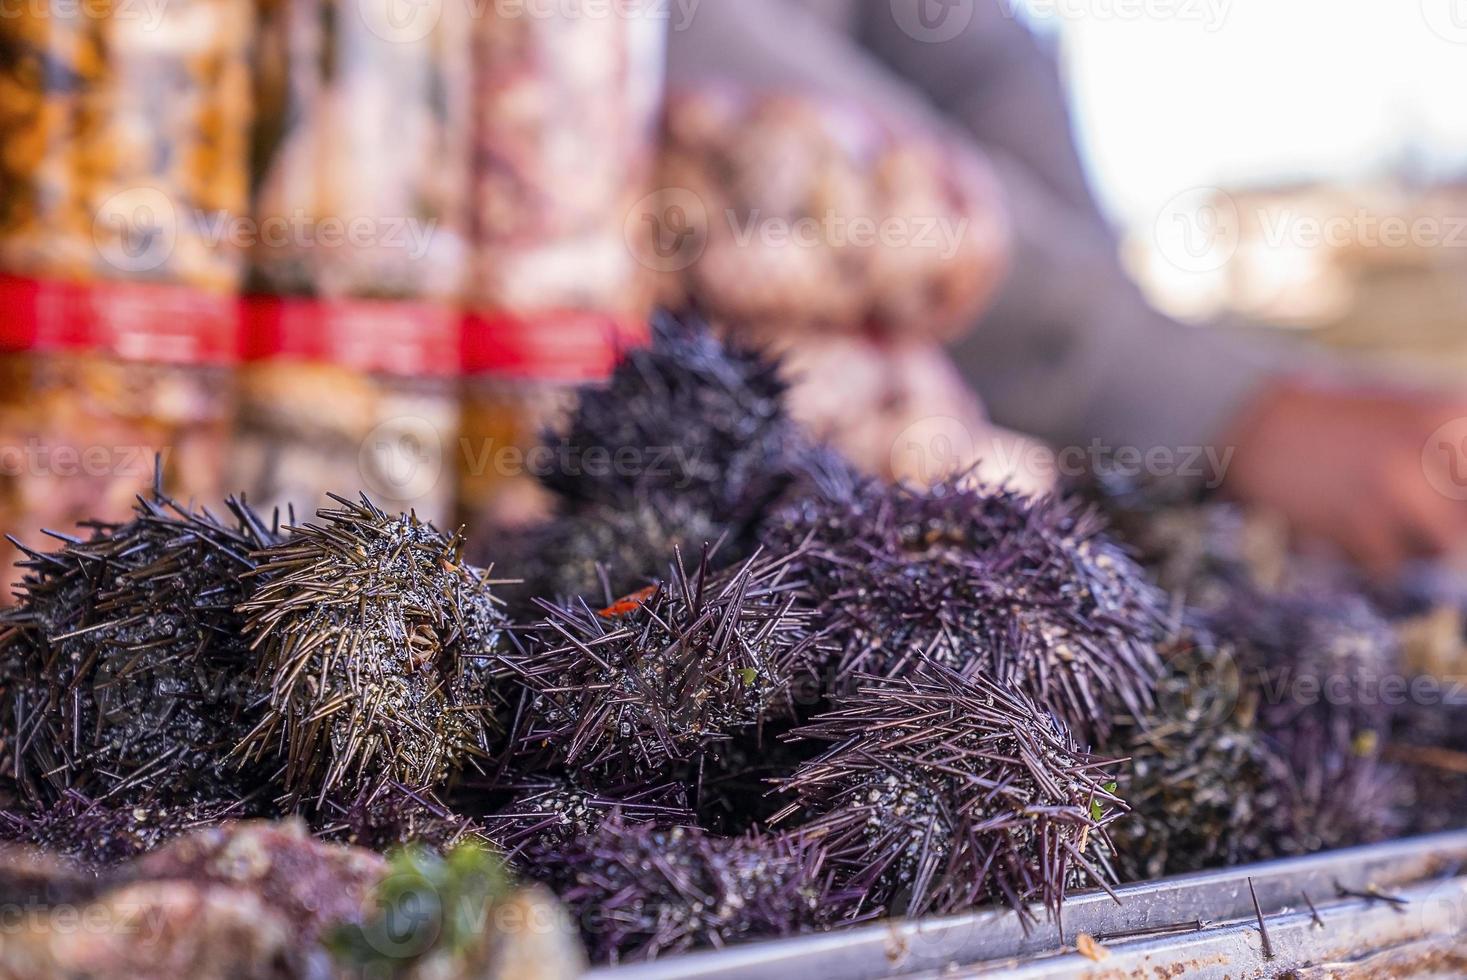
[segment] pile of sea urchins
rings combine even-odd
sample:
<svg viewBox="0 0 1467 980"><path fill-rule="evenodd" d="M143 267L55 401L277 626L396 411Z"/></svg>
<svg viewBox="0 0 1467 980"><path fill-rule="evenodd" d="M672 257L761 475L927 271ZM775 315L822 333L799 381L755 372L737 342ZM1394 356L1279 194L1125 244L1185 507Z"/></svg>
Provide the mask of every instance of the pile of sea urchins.
<svg viewBox="0 0 1467 980"><path fill-rule="evenodd" d="M590 389L551 438L571 450L605 449L648 465L592 475L571 466L544 478L558 509L545 525L488 543L493 570L466 563L460 535L344 497L300 527L278 527L235 500L219 515L150 495L126 524L100 524L25 557L25 581L0 633L1 833L99 863L125 859L189 828L239 816L302 816L319 835L373 847L487 839L519 874L548 883L579 916L594 956L611 962L893 916L941 914L998 901L1027 919L1058 907L1069 889L1369 840L1394 831L1403 785L1382 757L1393 718L1370 693L1372 681L1396 668L1392 630L1356 595L1269 591L1209 564L1206 606L1157 585L1079 496L1034 499L960 478L921 488L868 480L790 422L778 366L759 352L725 344L699 324L661 317L649 348L629 351L608 384ZM1332 697L1307 703L1295 693L1324 685Z"/></svg>

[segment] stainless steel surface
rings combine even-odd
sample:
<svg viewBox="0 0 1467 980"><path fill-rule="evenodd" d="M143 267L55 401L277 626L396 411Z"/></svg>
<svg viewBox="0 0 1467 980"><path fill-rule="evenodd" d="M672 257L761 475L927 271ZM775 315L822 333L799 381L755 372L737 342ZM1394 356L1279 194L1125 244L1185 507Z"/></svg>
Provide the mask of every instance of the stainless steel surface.
<svg viewBox="0 0 1467 980"><path fill-rule="evenodd" d="M1461 915L1467 896L1467 880L1461 877L1398 889L1393 896L1405 899L1404 905L1352 898L1315 901L1318 917L1299 904L1264 917L1269 939L1267 954L1256 916L1222 923L1197 933L1106 944L1098 954L1063 953L1019 963L989 962L940 972L944 978L1001 976L1013 980L1152 978L1182 976L1204 980L1241 980L1307 971L1319 976L1420 976L1434 964L1447 976L1461 977L1467 964L1467 946L1462 942Z"/></svg>
<svg viewBox="0 0 1467 980"><path fill-rule="evenodd" d="M944 919L887 923L782 941L757 943L590 974L597 980L867 980L900 976L1125 977L1208 976L1229 977L1274 976L1290 971L1414 946L1416 954L1438 958L1454 956L1454 938L1467 927L1467 876L1467 833L1453 833L1118 888L1119 903L1102 893L1084 893L1068 900L1061 924L1044 919L1026 935L1013 912L992 910ZM1199 932L1127 939L1114 937L1197 920L1207 923ZM1107 957L1099 963L1072 952L1078 934L1101 937ZM1273 959L1264 958L1248 883L1251 878L1270 933ZM1406 905L1341 896L1340 889L1364 893L1372 888L1409 899ZM1316 926L1305 901L1306 894L1318 910L1325 927ZM1324 973L1299 976L1369 975ZM1386 968L1380 976L1403 975Z"/></svg>

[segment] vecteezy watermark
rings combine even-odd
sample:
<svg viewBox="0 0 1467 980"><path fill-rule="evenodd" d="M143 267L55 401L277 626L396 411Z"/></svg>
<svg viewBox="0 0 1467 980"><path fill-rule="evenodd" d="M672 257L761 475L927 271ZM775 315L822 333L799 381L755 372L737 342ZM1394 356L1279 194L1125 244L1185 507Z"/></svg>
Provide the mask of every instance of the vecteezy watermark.
<svg viewBox="0 0 1467 980"><path fill-rule="evenodd" d="M1229 15L1234 0L1002 0L1001 6L1010 18L1026 13L1031 21L1041 22L1118 21L1129 22L1152 21L1172 21L1197 24L1210 33L1222 29Z"/></svg>
<svg viewBox="0 0 1467 980"><path fill-rule="evenodd" d="M772 249L797 248L904 248L934 250L946 261L958 253L966 236L969 224L967 217L954 222L949 215L906 216L890 215L879 217L845 215L829 209L824 214L799 217L766 216L756 207L743 216L732 210L724 212L736 245L742 248L757 245Z"/></svg>
<svg viewBox="0 0 1467 980"><path fill-rule="evenodd" d="M488 893L491 887L481 880L482 894L464 893L439 888L418 869L393 872L375 884L371 901L371 925L361 931L361 939L378 958L407 963L440 946L443 941L491 943L499 936L525 937L555 935L569 937L577 933L568 911L559 902L523 900L494 901ZM369 969L367 976L378 975Z"/></svg>
<svg viewBox="0 0 1467 980"><path fill-rule="evenodd" d="M1467 704L1467 676L1438 677L1426 674L1410 676L1388 672L1377 673L1366 669L1321 673L1285 668L1276 672L1257 672L1257 684L1263 703L1267 705L1351 707L1378 706L1461 707Z"/></svg>
<svg viewBox="0 0 1467 980"><path fill-rule="evenodd" d="M76 936L126 936L139 947L154 945L164 937L169 911L163 906L149 902L108 899L90 903L51 903L33 896L26 898L11 897L0 902L0 935L17 936L43 930L48 937L61 938Z"/></svg>
<svg viewBox="0 0 1467 980"><path fill-rule="evenodd" d="M431 35L443 21L445 0L354 0L358 15L369 32L384 41L393 43L414 44L422 41Z"/></svg>
<svg viewBox="0 0 1467 980"><path fill-rule="evenodd" d="M915 40L928 43L943 43L957 38L973 23L976 7L976 0L890 0L893 19L901 30Z"/></svg>
<svg viewBox="0 0 1467 980"><path fill-rule="evenodd" d="M1449 421L1436 429L1428 438L1421 451L1421 460L1423 472L1430 486L1445 497L1457 501L1467 501L1467 417L1460 417Z"/></svg>
<svg viewBox="0 0 1467 980"><path fill-rule="evenodd" d="M437 426L427 419L416 416L403 416L383 421L372 430L359 446L358 467L363 485L371 492L382 499L399 502L424 500L433 493L443 475L444 467L444 445Z"/></svg>
<svg viewBox="0 0 1467 980"><path fill-rule="evenodd" d="M1185 272L1198 273L1214 272L1226 266L1234 257L1241 241L1241 216L1235 200L1219 187L1199 187L1180 192L1167 202L1158 214L1153 227L1154 242L1161 255L1170 263Z"/></svg>
<svg viewBox="0 0 1467 980"><path fill-rule="evenodd" d="M1362 207L1349 214L1322 215L1303 213L1293 208L1258 209L1256 216L1261 243L1271 248L1290 247L1309 249L1357 246L1368 248L1422 248L1467 247L1467 215L1380 215Z"/></svg>
<svg viewBox="0 0 1467 980"><path fill-rule="evenodd" d="M1216 489L1224 483L1237 447L1203 446L1111 446L1098 439L1085 446L1052 447L1041 443L1027 443L1015 448L998 439L992 443L992 458L1007 472L1030 473L1045 479L1076 478L1095 473L1129 479L1182 479L1195 482L1205 489Z"/></svg>
<svg viewBox="0 0 1467 980"><path fill-rule="evenodd" d="M657 478L675 489L685 489L700 468L701 452L684 446L619 447L577 446L563 440L555 444L543 444L527 448L486 439L478 443L466 437L460 440L465 470L471 477L491 473L504 477L532 476L537 478L556 474L597 477L614 476L625 479Z"/></svg>
<svg viewBox="0 0 1467 980"><path fill-rule="evenodd" d="M624 224L625 241L635 259L646 268L663 273L683 271L702 259L713 236L736 247L772 250L839 248L844 249L888 248L932 250L944 261L953 258L961 249L969 231L969 220L948 215L873 215L845 214L830 208L821 214L795 216L766 214L762 209L727 209L714 217L698 194L685 188L663 188L641 199L630 209Z"/></svg>
<svg viewBox="0 0 1467 980"><path fill-rule="evenodd" d="M155 458L166 468L172 447L152 445L119 446L99 444L84 446L46 442L31 436L22 444L13 443L0 445L0 477L125 477L148 478L154 472Z"/></svg>
<svg viewBox="0 0 1467 980"><path fill-rule="evenodd" d="M58 21L99 20L105 19L111 22L141 22L143 30L156 30L162 22L169 0L0 0L0 21L19 19L41 20L52 18Z"/></svg>
<svg viewBox="0 0 1467 980"><path fill-rule="evenodd" d="M929 485L963 470L979 457L979 450L974 432L965 422L953 416L929 416L915 421L902 430L893 442L890 452L890 471Z"/></svg>
<svg viewBox="0 0 1467 980"><path fill-rule="evenodd" d="M1406 908L1415 922L1412 927L1417 935L1438 937L1442 939L1449 937L1459 937L1467 933L1467 879L1458 874L1442 876L1422 895L1413 896Z"/></svg>
<svg viewBox="0 0 1467 980"><path fill-rule="evenodd" d="M1467 0L1419 0L1422 19L1432 33L1446 41L1456 44L1467 44Z"/></svg>
<svg viewBox="0 0 1467 980"><path fill-rule="evenodd" d="M287 214L258 217L178 207L170 194L154 186L142 185L117 192L102 203L93 218L93 242L103 260L119 271L136 274L154 271L164 266L172 256L181 238L198 242L211 249L320 249L393 250L416 262L428 255L438 222L411 215L312 216L299 208Z"/></svg>
<svg viewBox="0 0 1467 980"><path fill-rule="evenodd" d="M997 432L975 434L971 427L955 417L933 416L917 420L903 430L891 448L892 469L924 483L953 475L981 459L989 472L1003 474L1010 482L1052 484L1059 479L1078 479L1095 473L1125 479L1184 479L1210 490L1223 485L1237 448L1214 446L1114 446L1096 437L1087 445L1054 446L1031 440L1016 440Z"/></svg>
<svg viewBox="0 0 1467 980"><path fill-rule="evenodd" d="M1383 213L1364 206L1325 212L1284 204L1243 208L1233 196L1216 187L1198 187L1181 192L1168 201L1159 212L1153 230L1155 244L1162 257L1183 272L1204 273L1220 270L1234 259L1245 239L1251 244L1269 250L1321 250L1353 247L1371 249L1434 249L1467 247L1467 213L1407 214Z"/></svg>
<svg viewBox="0 0 1467 980"><path fill-rule="evenodd" d="M703 256L708 244L708 211L701 198L690 190L675 187L661 189L644 197L631 208L624 224L624 234L627 245L636 261L649 270L661 273L680 272L692 266Z"/></svg>
<svg viewBox="0 0 1467 980"><path fill-rule="evenodd" d="M1163 675L1156 688L1157 712L1161 718L1186 718L1199 729L1222 725L1234 716L1241 697L1243 674L1228 647L1192 642L1178 643L1167 655Z"/></svg>
<svg viewBox="0 0 1467 980"><path fill-rule="evenodd" d="M703 0L354 0L361 21L371 34L390 43L417 43L430 35L447 21L457 25L465 19L495 18L501 20L574 21L601 20L644 21L666 24L666 30L684 32L692 23Z"/></svg>

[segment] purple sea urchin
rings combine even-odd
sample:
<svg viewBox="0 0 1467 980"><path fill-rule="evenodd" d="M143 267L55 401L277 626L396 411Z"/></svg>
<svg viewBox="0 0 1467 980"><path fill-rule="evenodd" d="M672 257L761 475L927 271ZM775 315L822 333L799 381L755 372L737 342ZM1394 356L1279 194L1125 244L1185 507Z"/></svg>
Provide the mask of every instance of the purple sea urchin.
<svg viewBox="0 0 1467 980"><path fill-rule="evenodd" d="M251 552L276 542L275 533L240 501L230 502L231 522L186 509L157 493L138 501L133 519L123 524L93 524L86 540L57 535L63 546L51 554L28 550L18 606L0 615L0 684L10 736L10 773L24 802L41 805L72 789L112 806L140 799L156 805L214 802L241 791L241 775L226 760L230 747L250 728L252 656L233 607L248 595L250 583L241 577L255 567Z"/></svg>
<svg viewBox="0 0 1467 980"><path fill-rule="evenodd" d="M767 535L775 550L803 547L802 570L810 600L841 652L832 669L835 690L846 690L855 675L901 677L928 659L966 674L981 672L1002 684L1014 685L1057 714L1082 738L1103 737L1112 712L1145 710L1159 665L1155 644L1162 636L1164 599L1121 548L1105 537L1097 515L1059 498L1031 500L1009 491L946 482L927 489L871 482L843 496L817 496L787 510Z"/></svg>
<svg viewBox="0 0 1467 980"><path fill-rule="evenodd" d="M138 802L122 806L110 806L68 789L52 804L27 811L0 811L0 841L36 845L93 869L104 869L139 856L176 837L206 827L251 816L253 810L243 803L202 803L179 806Z"/></svg>
<svg viewBox="0 0 1467 980"><path fill-rule="evenodd" d="M800 767L780 788L796 798L775 820L804 815L800 830L824 841L836 871L836 889L862 911L882 906L913 916L950 913L996 897L1026 914L1025 903L1037 900L1056 912L1068 885L1079 875L1103 886L1112 876L1106 864L1105 827L1125 806L1113 793L1114 763L1082 755L1065 729L1023 695L1000 687L981 675L965 677L939 663L919 662L905 679L866 677L856 693L836 698L834 708L791 736L832 746L822 756Z"/></svg>
<svg viewBox="0 0 1467 980"><path fill-rule="evenodd" d="M614 793L604 793L582 787L569 779L540 777L524 781L514 800L484 821L485 835L501 849L509 862L526 847L566 846L576 839L598 833L603 823L614 816L627 823L657 823L661 825L691 825L696 822L687 808L683 788L676 784L627 789Z"/></svg>
<svg viewBox="0 0 1467 980"><path fill-rule="evenodd" d="M601 607L667 576L667 557L679 551L697 555L704 547L717 546L725 533L713 520L686 500L674 496L662 500L639 499L624 509L592 503L574 508L528 531L517 545L514 567L524 575L525 586L515 591L565 602L582 598Z"/></svg>
<svg viewBox="0 0 1467 980"><path fill-rule="evenodd" d="M260 555L263 583L241 610L249 614L247 630L261 652L260 676L269 696L262 717L240 748L246 758L284 757L283 783L292 796L323 801L328 793L355 794L383 779L411 786L436 787L454 771L489 752L494 703L489 675L505 622L484 572L462 563L460 537L446 535L412 515L389 516L363 497L359 503L335 496L340 508L320 511L320 523L294 529L293 539Z"/></svg>
<svg viewBox="0 0 1467 980"><path fill-rule="evenodd" d="M602 503L631 512L644 499L679 499L741 536L791 483L790 459L800 440L783 404L786 388L775 361L735 344L723 344L705 326L664 315L654 321L652 346L630 351L605 388L586 387L564 432L549 434L574 464L552 471L543 482L562 499L578 503ZM592 468L593 454L621 463Z"/></svg>
<svg viewBox="0 0 1467 980"><path fill-rule="evenodd" d="M695 828L630 823L616 815L604 821L596 832L565 844L551 843L530 849L530 872L550 885L579 920L593 961L613 963L649 959L702 946L720 947L739 941L788 935L822 926L831 912L824 891L824 848L801 834L759 835L723 839Z"/></svg>
<svg viewBox="0 0 1467 980"><path fill-rule="evenodd" d="M523 754L563 767L600 786L657 782L681 766L696 766L709 746L758 725L770 715L790 714L790 684L817 642L808 629L808 614L796 607L790 555L776 560L759 555L727 573L713 573L706 554L691 575L677 556L667 581L597 610L583 604L567 608L545 603L546 619L537 629L526 654L511 661L530 695L521 712L515 747Z"/></svg>

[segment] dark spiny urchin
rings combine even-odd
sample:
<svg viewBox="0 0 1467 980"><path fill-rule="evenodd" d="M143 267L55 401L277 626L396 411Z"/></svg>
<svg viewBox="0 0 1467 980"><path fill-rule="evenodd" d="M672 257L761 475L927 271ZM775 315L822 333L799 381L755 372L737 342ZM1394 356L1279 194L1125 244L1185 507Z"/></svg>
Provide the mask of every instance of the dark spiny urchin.
<svg viewBox="0 0 1467 980"><path fill-rule="evenodd" d="M517 723L515 749L525 757L574 772L589 784L603 787L658 782L678 768L697 765L710 746L792 712L791 687L796 675L805 671L817 641L808 628L809 614L797 608L791 556L775 559L758 555L734 569L715 574L706 552L695 572L688 572L679 553L665 582L596 610L583 603L566 608L543 602L547 617L528 638L525 652L509 661L527 690Z"/></svg>
<svg viewBox="0 0 1467 980"><path fill-rule="evenodd" d="M780 784L795 800L775 818L777 823L802 814L802 830L823 840L836 870L835 889L861 911L882 907L912 916L952 913L991 898L1007 902L1027 918L1026 903L1037 901L1056 912L1068 887L1083 878L1105 887L1111 878L1105 828L1125 807L1113 793L1116 763L1083 755L1061 725L1022 694L998 686L981 675L966 678L938 663L922 662L905 679L861 678L865 685L851 695L836 698L834 708L792 736L832 746Z"/></svg>
<svg viewBox="0 0 1467 980"><path fill-rule="evenodd" d="M616 815L602 822L596 832L564 844L552 842L529 850L530 873L550 885L579 921L593 961L610 963L650 959L703 946L721 947L739 941L792 935L818 928L836 917L827 902L823 847L801 834L760 835L723 839L696 828L630 823Z"/></svg>
<svg viewBox="0 0 1467 980"><path fill-rule="evenodd" d="M1467 713L1460 681L1417 680L1417 689L1427 695L1405 707L1396 718L1392 741L1388 747L1389 758L1399 765L1411 788L1411 801L1403 833L1427 834L1467 827Z"/></svg>
<svg viewBox="0 0 1467 980"><path fill-rule="evenodd" d="M328 793L351 797L382 779L419 787L437 787L458 769L488 754L495 707L490 676L505 621L485 572L462 563L460 536L448 536L412 515L389 516L363 497L359 503L334 496L340 507L319 512L320 523L293 529L293 539L262 554L259 572L265 579L252 599L240 607L250 615L246 628L261 652L261 679L269 694L263 716L238 752L246 758L284 758L283 781L292 798L323 802Z"/></svg>
<svg viewBox="0 0 1467 980"><path fill-rule="evenodd" d="M328 798L317 817L315 832L320 838L382 852L402 845L419 844L445 851L466 839L476 839L483 836L481 827L474 821L453 811L429 790L418 790L390 781L362 789L354 798L344 802L335 798Z"/></svg>
<svg viewBox="0 0 1467 980"><path fill-rule="evenodd" d="M1278 829L1295 802L1290 766L1256 724L1257 687L1248 685L1230 649L1218 646L1207 633L1187 627L1165 645L1168 670L1158 685L1156 708L1144 719L1124 719L1113 734L1113 753L1132 759L1121 771L1119 791L1132 811L1110 827L1118 864L1126 880L1146 880L1170 875L1281 857Z"/></svg>
<svg viewBox="0 0 1467 980"><path fill-rule="evenodd" d="M601 607L667 576L667 557L679 550L692 554L719 544L724 531L711 519L684 499L674 497L665 500L639 499L624 508L594 504L577 507L525 532L513 548L513 564L525 583L508 594L552 598L562 603L582 598Z"/></svg>
<svg viewBox="0 0 1467 980"><path fill-rule="evenodd" d="M140 802L112 807L70 790L63 792L55 803L26 810L0 810L0 841L35 845L91 868L102 869L133 859L182 834L226 821L248 818L259 811L244 803L195 803L178 806Z"/></svg>
<svg viewBox="0 0 1467 980"><path fill-rule="evenodd" d="M568 845L577 838L597 834L603 823L614 816L626 823L657 823L662 826L691 825L697 822L687 807L685 789L676 784L620 789L613 793L588 789L567 778L539 777L522 782L510 803L483 821L485 836L499 848L510 863L524 849Z"/></svg>
<svg viewBox="0 0 1467 980"><path fill-rule="evenodd" d="M1289 553L1286 529L1277 520L1224 501L1207 498L1199 489L1184 482L1140 480L1105 469L1077 483L1076 491L1095 500L1107 518L1114 536L1124 542L1164 590L1183 599L1191 607L1214 611L1223 606L1237 589L1280 590L1303 571Z"/></svg>
<svg viewBox="0 0 1467 980"><path fill-rule="evenodd" d="M547 434L547 441L559 447L564 464L544 477L543 482L564 500L629 509L642 498L681 499L741 537L792 482L792 454L802 441L783 404L787 387L774 360L738 344L721 342L705 326L664 315L654 321L651 347L629 351L606 386L583 388L578 405L563 432Z"/></svg>
<svg viewBox="0 0 1467 980"><path fill-rule="evenodd" d="M1054 712L1083 739L1103 738L1112 712L1145 710L1159 665L1155 644L1162 637L1165 601L1125 552L1102 533L1102 523L1093 511L1058 498L1033 499L964 482L939 484L929 489L868 482L843 495L812 496L771 523L767 539L774 550L805 549L801 564L810 600L841 652L828 670L835 691L847 690L858 673L899 678L925 657L966 674L981 672L1001 683L1015 685Z"/></svg>
<svg viewBox="0 0 1467 980"><path fill-rule="evenodd" d="M1383 733L1389 722L1390 708L1380 689L1382 682L1401 674L1396 633L1362 595L1306 592L1269 596L1248 590L1237 590L1226 608L1205 618L1211 630L1222 639L1236 642L1245 667L1258 671L1268 689L1260 706L1261 723L1267 728L1292 731L1305 719L1334 723L1342 717L1349 723L1351 740L1360 731Z"/></svg>
<svg viewBox="0 0 1467 980"><path fill-rule="evenodd" d="M1246 684L1258 691L1258 726L1276 745L1290 767L1295 800L1289 811L1293 819L1280 831L1284 853L1302 853L1369 842L1389 837L1400 820L1404 789L1399 773L1382 761L1382 749L1390 734L1392 683L1404 683L1394 632L1362 597L1346 593L1267 596L1240 590L1223 610L1207 618L1210 631L1236 648Z"/></svg>
<svg viewBox="0 0 1467 980"><path fill-rule="evenodd" d="M231 501L228 524L206 511L191 511L156 493L138 500L133 518L124 524L90 524L86 539L55 535L63 546L51 554L28 549L17 606L0 614L0 694L14 749L8 761L22 800L44 804L70 788L116 806L138 798L174 804L214 801L243 791L246 780L227 759L231 747L249 729L253 654L241 633L243 619L233 608L250 593L251 552L274 543L278 537L241 501Z"/></svg>

